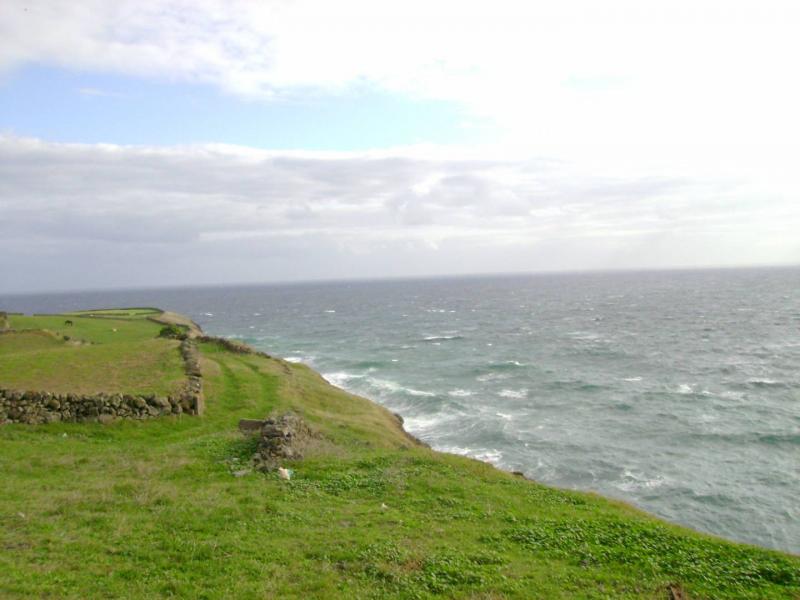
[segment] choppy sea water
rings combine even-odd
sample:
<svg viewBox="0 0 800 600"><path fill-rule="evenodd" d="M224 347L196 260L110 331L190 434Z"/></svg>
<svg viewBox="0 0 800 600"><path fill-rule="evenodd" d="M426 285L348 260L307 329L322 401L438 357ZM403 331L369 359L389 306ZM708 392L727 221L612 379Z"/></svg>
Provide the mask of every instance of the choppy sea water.
<svg viewBox="0 0 800 600"><path fill-rule="evenodd" d="M800 269L762 269L549 275L150 290L0 297L0 309L47 312L89 307L154 305L191 315L209 333L236 337L270 353L310 364L334 384L380 402L405 417L406 428L438 449L472 456L557 486L594 491L629 501L663 518L729 538L800 553Z"/></svg>

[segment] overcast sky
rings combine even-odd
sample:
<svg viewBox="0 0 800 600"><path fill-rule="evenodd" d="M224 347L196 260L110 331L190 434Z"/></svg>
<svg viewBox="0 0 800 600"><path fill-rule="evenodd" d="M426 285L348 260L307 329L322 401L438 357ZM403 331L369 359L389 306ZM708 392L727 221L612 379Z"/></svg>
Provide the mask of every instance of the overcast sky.
<svg viewBox="0 0 800 600"><path fill-rule="evenodd" d="M620 2L449 2L131 1L7 1L0 3L0 293L43 290L498 272L800 263L800 202L797 159L800 154L799 4L795 2Z"/></svg>

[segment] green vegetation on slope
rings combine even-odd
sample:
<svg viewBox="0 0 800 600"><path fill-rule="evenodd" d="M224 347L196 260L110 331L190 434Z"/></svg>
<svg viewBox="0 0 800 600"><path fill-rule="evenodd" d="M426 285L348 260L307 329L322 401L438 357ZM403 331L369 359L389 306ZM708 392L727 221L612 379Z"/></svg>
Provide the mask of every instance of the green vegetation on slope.
<svg viewBox="0 0 800 600"><path fill-rule="evenodd" d="M693 598L797 598L800 593L800 559L779 553L724 541L661 522L626 505L592 495L549 488L462 457L438 453L412 443L388 411L330 386L310 369L257 355L234 355L209 342L202 345L207 406L204 417L170 417L142 422L0 426L0 467L4 476L0 501L0 597L47 596L60 597L315 598L430 598L666 598L668 584L679 584ZM244 469L255 443L236 432L237 419L291 410L303 416L326 440L312 456L290 465L296 473L291 481Z"/></svg>

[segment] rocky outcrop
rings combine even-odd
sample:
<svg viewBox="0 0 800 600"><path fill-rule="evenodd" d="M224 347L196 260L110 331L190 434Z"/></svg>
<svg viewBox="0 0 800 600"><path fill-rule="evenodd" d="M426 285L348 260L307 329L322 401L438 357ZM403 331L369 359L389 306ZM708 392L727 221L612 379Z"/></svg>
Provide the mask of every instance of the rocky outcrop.
<svg viewBox="0 0 800 600"><path fill-rule="evenodd" d="M160 397L153 394L138 395L97 393L88 395L0 389L0 423L15 423L38 424L56 422L110 422L119 418L134 419L145 419L176 414L199 414L202 410L202 403L198 404L194 390L185 389L175 395Z"/></svg>

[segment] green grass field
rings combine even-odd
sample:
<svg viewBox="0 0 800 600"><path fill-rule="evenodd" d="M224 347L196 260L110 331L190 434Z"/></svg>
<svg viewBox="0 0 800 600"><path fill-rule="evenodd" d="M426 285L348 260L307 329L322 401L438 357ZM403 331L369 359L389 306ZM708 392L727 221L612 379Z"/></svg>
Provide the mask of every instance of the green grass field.
<svg viewBox="0 0 800 600"><path fill-rule="evenodd" d="M97 318L68 315L36 316L9 315L10 326L17 332L0 334L0 387L23 390L82 393L113 392L137 394L152 393L165 396L178 389L185 378L177 341L156 339L162 326L134 315L129 318Z"/></svg>
<svg viewBox="0 0 800 600"><path fill-rule="evenodd" d="M206 411L203 417L179 416L132 422L0 426L0 597L109 598L553 598L668 598L667 585L680 585L690 598L800 598L800 558L725 541L659 521L622 503L587 494L553 489L497 470L486 464L414 445L391 414L375 404L332 387L309 368L255 355L235 355L202 343ZM292 481L244 469L255 443L237 433L237 421L291 410L300 414L325 436L313 455L289 465L295 472ZM51 343L29 337L26 348ZM131 347L137 347L139 336L130 331ZM14 353L6 347L0 360ZM150 336L148 321L139 321Z"/></svg>
<svg viewBox="0 0 800 600"><path fill-rule="evenodd" d="M161 310L156 308L146 307L140 307L136 308L112 308L76 311L64 314L72 316L90 316L107 318L109 317L113 318L117 317L128 318L144 318L161 314Z"/></svg>

